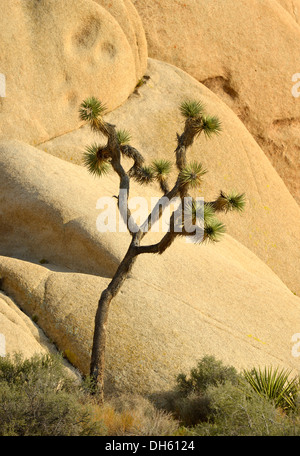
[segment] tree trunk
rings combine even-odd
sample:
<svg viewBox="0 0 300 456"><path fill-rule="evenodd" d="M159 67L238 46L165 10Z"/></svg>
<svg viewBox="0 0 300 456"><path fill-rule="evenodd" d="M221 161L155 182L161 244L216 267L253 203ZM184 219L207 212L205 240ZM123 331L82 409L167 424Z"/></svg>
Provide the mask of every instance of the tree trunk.
<svg viewBox="0 0 300 456"><path fill-rule="evenodd" d="M136 258L135 246L131 244L124 258L120 264L113 278L106 289L102 293L98 303L98 306L95 318L93 342L90 369L90 375L93 382L93 391L100 403L104 403L104 382L105 360L106 339L107 331L107 324L110 304L113 298L116 296L131 270Z"/></svg>

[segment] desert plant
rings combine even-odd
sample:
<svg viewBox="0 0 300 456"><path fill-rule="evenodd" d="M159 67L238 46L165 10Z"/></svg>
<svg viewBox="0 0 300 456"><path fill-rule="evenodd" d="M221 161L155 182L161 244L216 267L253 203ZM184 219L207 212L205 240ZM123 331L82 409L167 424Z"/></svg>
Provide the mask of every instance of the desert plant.
<svg viewBox="0 0 300 456"><path fill-rule="evenodd" d="M152 399L157 408L167 411L184 426L194 426L200 422L207 421L211 414L211 402L206 392L209 387L230 383L236 385L240 384L241 376L233 366L224 365L222 361L208 355L201 358L195 367L190 370L189 374L181 373L176 377L176 387L171 391L158 393L153 395Z"/></svg>
<svg viewBox="0 0 300 456"><path fill-rule="evenodd" d="M275 406L284 409L282 410L296 409L297 399L299 392L300 383L299 382L299 377L295 377L291 378L291 370L275 368L271 367L260 368L254 368L251 370L244 370L244 376L249 384L257 394L268 399L273 402Z"/></svg>
<svg viewBox="0 0 300 456"><path fill-rule="evenodd" d="M100 421L96 423L92 421L87 397L83 392L77 379L68 374L63 365L61 357L52 355L36 355L29 359L23 359L22 355L17 354L12 358L8 356L0 359L0 436L60 436L83 435L99 435L102 431L102 425Z"/></svg>
<svg viewBox="0 0 300 456"><path fill-rule="evenodd" d="M194 428L188 429L189 435L202 436L277 436L300 435L300 430L299 421L293 417L287 416L281 413L279 409L265 397L256 394L249 384L235 385L229 382L215 386L209 386L206 391L205 395L210 405L210 412L205 422L198 423Z"/></svg>
<svg viewBox="0 0 300 456"><path fill-rule="evenodd" d="M176 430L176 435L217 436L227 436L250 435L256 436L279 435L300 435L300 416L299 411L300 399L293 388L293 408L288 408L288 414L284 403L270 399L267 394L258 391L258 387L245 379L245 371L239 373L233 366L226 366L220 361L211 356L204 356L198 363L196 367L191 370L189 375L183 374L178 375L176 381L177 386L174 390L152 395L151 399L157 408L168 412L180 423L180 427ZM281 384L277 381L277 389L282 392L276 396L280 397L288 384L297 385L297 379L288 380L286 375L288 371L270 370L273 376L269 375L270 379L280 374ZM254 369L250 372L257 371L258 376L259 369ZM268 383L274 383L271 379Z"/></svg>
<svg viewBox="0 0 300 456"><path fill-rule="evenodd" d="M131 242L126 253L109 285L102 293L99 301L95 319L90 371L100 403L104 401L104 378L106 330L110 304L119 291L131 270L139 255L143 253L154 253L162 254L174 241L179 236L191 237L199 232L197 223L201 225L203 230L203 236L196 236L199 243L206 241L217 241L224 232L225 226L214 217L216 212L232 210L243 210L245 203L245 194L232 194L227 195L222 191L214 201L204 203L209 210L204 211L204 219L198 220L194 213L187 214L185 201L189 196L189 190L200 186L205 171L200 163L196 162L189 163L187 159L187 151L202 132L208 139L221 132L221 124L218 118L207 116L201 103L193 100L183 101L179 109L185 120L184 129L181 135L177 134L177 146L175 152L177 172L177 177L171 189L167 178L171 169L170 163L161 160L145 166L143 155L129 144L130 135L123 131L118 133L114 125L104 121L105 106L93 96L83 102L80 107L80 117L82 121L88 122L93 130L103 135L108 139L105 146L94 144L87 149L84 155L84 162L90 172L95 175L101 176L111 169L119 176L120 181L118 202L119 210L132 238ZM163 196L141 226L137 226L133 221L128 205L130 178L141 184L158 183L162 192ZM173 212L170 218L170 225L169 230L158 243L150 245L141 245L144 236L151 228L152 223L159 219L167 205L165 200L169 202L174 198L179 198L181 203L180 209ZM133 159L133 165L127 173L121 163L121 156ZM191 216L195 224L194 230L190 231L185 228L184 219Z"/></svg>
<svg viewBox="0 0 300 456"><path fill-rule="evenodd" d="M229 381L234 384L237 384L240 377L236 369L232 366L225 366L221 360L217 360L214 356L204 356L198 363L196 367L191 369L189 376L182 373L177 376L177 387L182 394L186 396L192 393L203 394L210 385L215 385L225 383L225 381Z"/></svg>
<svg viewBox="0 0 300 456"><path fill-rule="evenodd" d="M122 394L106 400L104 404L96 406L94 410L95 416L97 421L103 422L106 429L106 435L122 436L126 435L139 436L154 436L173 435L178 427L178 422L168 413L158 409L145 397L135 394Z"/></svg>

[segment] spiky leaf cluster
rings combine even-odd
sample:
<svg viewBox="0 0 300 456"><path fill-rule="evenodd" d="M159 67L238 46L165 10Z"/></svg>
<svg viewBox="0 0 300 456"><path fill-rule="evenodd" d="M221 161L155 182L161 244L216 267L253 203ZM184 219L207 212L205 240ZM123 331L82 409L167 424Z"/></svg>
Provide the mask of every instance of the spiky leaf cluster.
<svg viewBox="0 0 300 456"><path fill-rule="evenodd" d="M89 122L97 119L102 116L105 113L106 109L105 105L100 102L96 97L90 97L83 101L80 106L79 113L80 119L83 121L87 121Z"/></svg>
<svg viewBox="0 0 300 456"><path fill-rule="evenodd" d="M244 193L242 194L241 194L234 192L230 192L226 197L228 204L228 210L235 210L241 212L244 210L246 202L246 198Z"/></svg>
<svg viewBox="0 0 300 456"><path fill-rule="evenodd" d="M215 134L219 134L222 130L221 123L218 117L214 116L203 116L202 119L202 123L201 127L203 132L207 138L211 138L210 137Z"/></svg>
<svg viewBox="0 0 300 456"><path fill-rule="evenodd" d="M188 163L180 172L179 175L180 186L188 186L192 188L196 188L200 186L202 182L202 179L203 175L207 173L207 170L203 168L202 164L196 161Z"/></svg>
<svg viewBox="0 0 300 456"><path fill-rule="evenodd" d="M83 162L84 164L92 175L99 176L101 177L109 172L111 167L110 164L110 158L107 154L107 149L94 143L86 148L86 150L83 155Z"/></svg>
<svg viewBox="0 0 300 456"><path fill-rule="evenodd" d="M187 100L183 102L182 102L180 106L180 111L183 117L188 118L193 118L193 119L201 117L204 113L204 108L203 104L199 101L193 100Z"/></svg>
<svg viewBox="0 0 300 456"><path fill-rule="evenodd" d="M138 168L135 173L134 176L135 181L142 185L144 184L148 184L154 181L155 178L154 173L154 172L151 166L144 166L139 168Z"/></svg>
<svg viewBox="0 0 300 456"><path fill-rule="evenodd" d="M204 224L204 241L218 242L222 236L226 232L226 228L224 224L215 218Z"/></svg>
<svg viewBox="0 0 300 456"><path fill-rule="evenodd" d="M205 114L205 110L203 105L200 101L194 100L188 100L181 103L180 107L180 111L183 117L185 117L189 130L193 132L194 136L199 136L203 130L206 137L209 138L214 134L217 134L221 132L221 123L218 117L214 116L210 116Z"/></svg>
<svg viewBox="0 0 300 456"><path fill-rule="evenodd" d="M117 133L117 137L119 144L120 145L126 145L130 144L131 138L131 137L130 133L126 130L122 129L124 130L117 130L116 135Z"/></svg>
<svg viewBox="0 0 300 456"><path fill-rule="evenodd" d="M255 368L251 370L244 370L244 376L246 380L257 394L270 400L274 403L276 407L279 407L284 410L295 409L296 407L297 396L299 391L299 377L291 378L291 371L284 369L270 367L266 367L262 370L261 368Z"/></svg>
<svg viewBox="0 0 300 456"><path fill-rule="evenodd" d="M186 221L182 220L182 228L187 221L189 221L196 227L203 229L203 238L199 238L199 242L198 243L211 241L212 242L218 242L226 231L225 225L218 220L215 215L215 211L213 207L209 203L205 203L202 207L202 202L195 200L189 200L185 204L184 213L184 217Z"/></svg>
<svg viewBox="0 0 300 456"><path fill-rule="evenodd" d="M214 202L214 206L216 210L226 212L235 210L236 211L241 212L244 210L246 202L246 198L244 193L242 194L236 193L238 192L233 192L226 194L224 192L220 192L220 194L216 201Z"/></svg>
<svg viewBox="0 0 300 456"><path fill-rule="evenodd" d="M155 178L159 180L164 179L168 176L170 172L172 167L172 163L170 161L163 159L159 159L161 160L157 160L153 161L151 167L154 173Z"/></svg>
<svg viewBox="0 0 300 456"><path fill-rule="evenodd" d="M100 132L107 136L108 132L107 127L108 124L103 120L103 116L106 111L106 106L102 103L95 97L90 97L83 101L84 102L80 105L79 114L81 120L88 122L90 126L93 131Z"/></svg>

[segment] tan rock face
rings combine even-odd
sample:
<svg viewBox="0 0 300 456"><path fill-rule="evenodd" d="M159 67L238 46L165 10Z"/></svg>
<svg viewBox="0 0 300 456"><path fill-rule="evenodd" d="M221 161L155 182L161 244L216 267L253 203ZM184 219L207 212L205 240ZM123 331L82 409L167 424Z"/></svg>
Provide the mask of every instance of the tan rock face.
<svg viewBox="0 0 300 456"><path fill-rule="evenodd" d="M132 3L131 0L93 0L108 11L116 20L122 29L130 45L135 60L136 72L136 80L139 80L146 70L147 46L146 38L142 22L140 17Z"/></svg>
<svg viewBox="0 0 300 456"><path fill-rule="evenodd" d="M162 256L140 257L119 295L112 301L109 319L106 359L106 392L119 390L146 393L171 388L178 373L191 368L204 354L210 354L240 369L273 364L297 370L299 366L298 358L292 355L292 336L299 332L299 301L261 261L248 250L228 236L221 245L196 248L180 241ZM94 317L100 293L107 286L109 279L88 274L80 274L72 272L58 272L58 268L51 265L43 266L6 257L0 257L0 273L4 277L3 286L23 310L38 317L38 323L72 363L84 373L88 375L93 332ZM34 289L33 282L39 283Z"/></svg>
<svg viewBox="0 0 300 456"><path fill-rule="evenodd" d="M210 91L184 72L168 64L149 59L148 69L149 81L139 89L139 95L133 94L127 102L107 116L107 120L123 129L129 129L132 135L132 144L144 154L148 164L155 158L164 157L174 161L174 153L176 132L181 133L183 124L178 108L182 100L191 98L204 101L208 113L219 116L223 126L222 134L209 141L202 137L196 141L190 152L190 159L200 161L209 172L205 176L199 196L203 195L208 201L216 197L220 189L227 191L234 190L247 193L247 208L243 215L229 214L224 218L228 233L251 250L269 266L291 290L300 294L299 282L300 264L300 235L299 231L300 211L298 206L265 155L244 126L228 107ZM83 128L77 131L48 142L41 146L43 150L73 163L82 164L82 154L86 145L102 139L92 134L88 128ZM112 185L110 179L104 181L108 192L114 186L114 195L117 191L117 181ZM158 190L148 188L146 194L160 195ZM95 203L84 202L84 208L91 204L95 207ZM133 186L132 191L141 192L138 187ZM95 189L102 183L95 180Z"/></svg>
<svg viewBox="0 0 300 456"><path fill-rule="evenodd" d="M5 77L6 86L5 97L0 98L0 137L21 139L30 143L35 144L79 127L78 107L82 98L93 95L100 97L107 105L109 109L113 109L124 101L134 89L138 79L145 73L147 54L143 31L134 8L129 2L114 1L114 18L104 6L91 0L14 0L8 1L2 0L0 4L1 8L0 31L0 71ZM120 10L126 9L127 25L118 23L115 17L122 17Z"/></svg>
<svg viewBox="0 0 300 456"><path fill-rule="evenodd" d="M282 7L286 9L298 24L300 23L300 0L277 0L277 1Z"/></svg>
<svg viewBox="0 0 300 456"><path fill-rule="evenodd" d="M292 336L299 332L300 311L299 300L291 291L299 292L299 208L258 145L232 111L204 86L184 72L170 65L149 59L149 81L121 107L108 115L106 119L131 130L134 145L145 155L147 162L158 156L174 160L175 134L181 132L183 124L177 106L185 97L203 100L209 113L219 115L223 125L223 133L209 142L200 136L190 152L190 160L200 160L208 171L200 194L208 201L221 190L246 191L247 207L244 215L228 214L224 219L228 233L217 245L196 246L179 239L162 256L148 255L140 256L131 274L117 297L112 303L108 326L106 385L108 390L130 390L146 392L169 388L178 373L190 368L205 354L211 354L239 368L273 364L298 370L299 362L292 354ZM91 177L83 167L69 162L81 163L83 147L96 139L93 134L84 128L43 145L44 151L17 141L3 141L0 146L0 163L2 172L0 184L0 252L0 274L3 278L3 289L27 314L38 316L38 323L72 363L87 374L89 367L94 318L99 297L127 249L130 239L127 233L99 233L95 224L100 211L96 207L99 197L117 194L119 181L113 173L99 180ZM134 183L131 187L131 196L144 195L148 198L161 195L155 186L142 189ZM156 240L160 234L149 234L150 240Z"/></svg>
<svg viewBox="0 0 300 456"><path fill-rule="evenodd" d="M299 72L299 53L300 31L298 23L298 2L283 1L289 13L278 3L272 0L217 0L210 2L203 0L188 0L184 2L175 0L151 1L135 0L134 3L143 21L148 43L149 56L168 62L183 69L216 93L240 118L262 148L298 202L300 202L300 162L299 158L300 144L300 98L294 98L291 92L293 85L292 76Z"/></svg>
<svg viewBox="0 0 300 456"><path fill-rule="evenodd" d="M19 308L9 297L2 293L0 293L0 356L11 355L15 353L20 353L26 358L38 353L44 353L49 352L49 347L50 345L41 329L33 323L31 319L22 312Z"/></svg>

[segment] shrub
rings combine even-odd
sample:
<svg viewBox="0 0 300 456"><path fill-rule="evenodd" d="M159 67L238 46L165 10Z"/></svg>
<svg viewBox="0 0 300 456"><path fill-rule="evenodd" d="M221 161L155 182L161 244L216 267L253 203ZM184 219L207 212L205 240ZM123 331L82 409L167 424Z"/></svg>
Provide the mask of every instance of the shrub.
<svg viewBox="0 0 300 456"><path fill-rule="evenodd" d="M200 422L208 420L211 413L211 407L209 397L205 394L208 386L223 384L228 381L236 385L241 377L233 366L225 366L221 361L217 360L212 356L204 356L198 363L196 368L191 369L189 376L182 373L177 376L176 383L176 389L172 391L157 394L151 398L158 408L166 411L172 414L174 418L178 420L182 426L194 426Z"/></svg>
<svg viewBox="0 0 300 456"><path fill-rule="evenodd" d="M179 391L186 396L192 393L203 394L209 385L215 385L229 381L232 383L237 383L240 377L236 370L233 366L224 366L221 360L216 360L214 356L204 356L198 363L196 368L191 369L189 377L185 374L182 373L177 376L177 386Z"/></svg>
<svg viewBox="0 0 300 456"><path fill-rule="evenodd" d="M163 392L152 396L152 400L156 407L172 415L175 420L179 421L180 425L185 427L188 426L193 426L202 421L207 420L210 412L210 406L208 398L204 395L193 393L187 396L179 391L174 389L173 391Z"/></svg>
<svg viewBox="0 0 300 456"><path fill-rule="evenodd" d="M298 379L287 380L289 372L269 369L264 371L254 369L249 372L238 373L234 367L225 365L220 361L211 356L205 356L200 360L195 368L191 370L189 375L181 374L177 377L177 388L173 391L157 394L153 399L157 407L171 413L180 423L181 427L177 429L177 435L300 435L300 398L297 394L299 384ZM290 414L286 413L289 408Z"/></svg>
<svg viewBox="0 0 300 456"><path fill-rule="evenodd" d="M95 423L91 421L90 410L87 397L83 392L79 383L67 373L60 357L52 355L36 355L29 359L24 360L19 354L12 358L8 357L0 358L0 436L56 436L87 435L98 435L102 433L101 423Z"/></svg>
<svg viewBox="0 0 300 456"><path fill-rule="evenodd" d="M126 395L124 394L117 397L112 398L101 407L97 407L96 412L97 420L102 420L107 430L106 435L116 435L120 436L124 435L147 436L161 436L174 435L175 431L178 427L178 422L172 418L172 416L164 411L159 410L147 399L139 395Z"/></svg>
<svg viewBox="0 0 300 456"><path fill-rule="evenodd" d="M210 386L207 390L206 394L210 402L211 409L211 413L207 422L198 424L193 430L193 435L202 436L276 436L300 435L300 429L299 420L295 417L290 417L282 413L267 399L256 394L249 385L234 385L230 382L226 382L217 386Z"/></svg>

